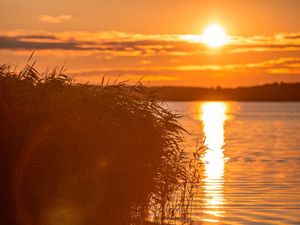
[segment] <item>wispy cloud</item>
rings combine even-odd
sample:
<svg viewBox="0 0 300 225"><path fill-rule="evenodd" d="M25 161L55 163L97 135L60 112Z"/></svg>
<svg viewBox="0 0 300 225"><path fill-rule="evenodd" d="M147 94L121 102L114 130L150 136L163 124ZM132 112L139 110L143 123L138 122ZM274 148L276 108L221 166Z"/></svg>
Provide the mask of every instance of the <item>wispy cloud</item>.
<svg viewBox="0 0 300 225"><path fill-rule="evenodd" d="M218 71L230 73L245 73L258 74L256 73L265 74L279 74L300 75L300 58L294 57L284 58L275 59L264 61L252 63L238 64L230 64L220 65L216 64L198 65L187 65L175 67L172 69L183 71L206 71L204 72Z"/></svg>
<svg viewBox="0 0 300 225"><path fill-rule="evenodd" d="M171 82L189 81L198 79L202 76L218 77L222 75L222 80L228 77L232 78L227 80L229 85L239 77L241 83L246 82L246 76L249 82L264 76L266 82L276 78L291 81L300 80L300 33L283 33L270 36L254 36L250 37L232 36L229 43L220 49L210 49L200 41L199 35L190 35L186 36L169 34L137 34L114 31L106 32L42 32L17 30L17 31L0 32L0 58L7 59L8 54L12 58L28 56L35 49L40 62L41 57L48 66L50 57L53 61L59 56L61 60L68 59L71 64L71 73L80 77L92 77L98 74L108 74L112 76L120 74L131 77L148 76L147 80Z"/></svg>
<svg viewBox="0 0 300 225"><path fill-rule="evenodd" d="M43 50L62 50L91 51L104 52L113 56L164 55L176 55L174 56L187 55L208 54L215 50L209 49L204 43L193 41L197 39L197 35L189 35L188 40L185 35L173 35L161 34L153 35L137 34L117 32L101 32L97 33L79 32L71 32L36 34L20 34L11 32L9 33L0 33L1 41L0 48L4 49ZM295 33L291 34L279 34L268 37L264 36L242 37L231 37L231 41L220 50L227 54L235 54L249 52L258 52L267 51L271 52L278 51L300 51L300 33ZM46 20L56 23L72 17L66 15L56 17L46 16Z"/></svg>
<svg viewBox="0 0 300 225"><path fill-rule="evenodd" d="M73 19L71 15L60 15L56 16L45 14L42 15L40 15L38 19L43 22L50 23L61 23L67 20Z"/></svg>
<svg viewBox="0 0 300 225"><path fill-rule="evenodd" d="M223 65L213 64L186 65L176 66L154 66L150 67L144 66L138 66L130 67L132 66L114 67L103 67L100 69L95 68L74 70L70 70L71 73L80 76L88 76L100 74L105 74L109 73L111 75L128 74L133 75L133 74L137 75L146 74L152 78L155 74L160 77L164 77L166 80L166 74L184 73L193 72L197 72L206 74L217 73L224 73L233 74L231 73L239 74L237 73L243 74L247 73L252 74L278 75L281 74L296 75L300 75L300 58L278 58L280 59L275 59L253 63L237 64L227 64ZM179 77L169 76L168 80L177 80Z"/></svg>
<svg viewBox="0 0 300 225"><path fill-rule="evenodd" d="M42 40L36 41L36 38L16 37L10 37L0 36L0 49L11 49L36 50L47 50L51 49L56 50L54 49L75 50L80 50L80 47L75 43L71 41L67 42L56 42L50 41L46 38L42 38Z"/></svg>

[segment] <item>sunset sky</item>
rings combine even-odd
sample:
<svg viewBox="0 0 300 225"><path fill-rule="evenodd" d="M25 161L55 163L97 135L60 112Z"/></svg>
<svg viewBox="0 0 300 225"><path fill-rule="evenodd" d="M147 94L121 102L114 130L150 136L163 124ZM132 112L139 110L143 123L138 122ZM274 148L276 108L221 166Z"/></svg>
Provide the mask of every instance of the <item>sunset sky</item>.
<svg viewBox="0 0 300 225"><path fill-rule="evenodd" d="M246 86L275 82L300 82L300 0L225 0L214 1L188 0L151 0L146 1L138 0L88 0L84 1L74 0L45 0L41 1L31 0L1 0L0 31L0 64L6 63L16 65L21 69L34 49L38 68L42 69L65 66L68 73L74 76L80 81L88 81L92 83L100 83L102 74L108 77L121 76L120 80L138 81L142 76L144 82L151 85L202 86L208 87L215 86L231 87ZM217 48L212 48L203 42L203 33L210 24L219 24L225 31L228 36L227 44Z"/></svg>

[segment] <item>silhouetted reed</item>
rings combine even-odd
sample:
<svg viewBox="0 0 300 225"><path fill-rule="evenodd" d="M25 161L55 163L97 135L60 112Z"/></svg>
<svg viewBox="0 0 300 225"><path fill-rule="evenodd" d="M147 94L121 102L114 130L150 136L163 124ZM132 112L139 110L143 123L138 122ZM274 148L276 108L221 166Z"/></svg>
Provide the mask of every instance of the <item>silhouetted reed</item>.
<svg viewBox="0 0 300 225"><path fill-rule="evenodd" d="M54 224L73 225L82 224L87 225L145 224L149 222L160 224L171 223L176 216L183 223L188 222L190 206L193 195L193 189L199 178L197 171L198 163L185 154L182 147L182 133L184 129L177 123L178 116L167 110L140 84L129 88L124 83L96 86L75 83L67 76L56 70L49 73L39 74L33 66L28 65L20 72L16 72L4 64L0 69L0 173L1 179L0 190L1 224L14 225L43 225Z"/></svg>

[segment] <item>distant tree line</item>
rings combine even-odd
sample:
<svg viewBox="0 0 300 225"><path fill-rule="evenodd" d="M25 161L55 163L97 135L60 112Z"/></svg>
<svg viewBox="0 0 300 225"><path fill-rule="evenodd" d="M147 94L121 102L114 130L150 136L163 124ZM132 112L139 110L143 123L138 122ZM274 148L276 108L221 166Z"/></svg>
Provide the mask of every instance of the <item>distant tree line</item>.
<svg viewBox="0 0 300 225"><path fill-rule="evenodd" d="M217 87L213 88L193 87L176 87L172 86L158 87L151 87L150 90L156 93L157 97L166 101L188 101L205 100L240 101L300 101L300 83L285 83L275 83L256 86L247 87L227 88Z"/></svg>

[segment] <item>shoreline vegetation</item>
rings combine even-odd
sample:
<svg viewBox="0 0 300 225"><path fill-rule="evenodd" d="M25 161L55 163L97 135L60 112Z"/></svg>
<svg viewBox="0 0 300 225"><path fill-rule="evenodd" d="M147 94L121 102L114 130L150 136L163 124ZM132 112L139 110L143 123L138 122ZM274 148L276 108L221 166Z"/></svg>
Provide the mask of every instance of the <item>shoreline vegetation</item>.
<svg viewBox="0 0 300 225"><path fill-rule="evenodd" d="M176 221L185 224L189 223L195 189L200 179L198 171L200 165L199 152L205 147L201 147L195 152L193 157L184 152L182 135L185 131L178 122L179 117L166 109L152 95L149 90L140 84L134 87L128 87L125 83L103 84L96 88L86 84L77 84L61 71L54 71L40 74L32 65L28 65L20 72L13 71L8 65L1 65L0 70L0 172L1 179L0 196L1 224L14 225L36 224L41 225L55 224L72 225L96 225L100 224L115 225L167 224Z"/></svg>
<svg viewBox="0 0 300 225"><path fill-rule="evenodd" d="M150 90L156 93L158 99L166 101L247 101L268 102L266 101L274 102L276 101L281 102L296 101L300 101L300 83L285 83L277 83L267 84L256 86L245 87L229 88L216 87L214 88L192 87L169 86L157 87L149 87L149 91Z"/></svg>

